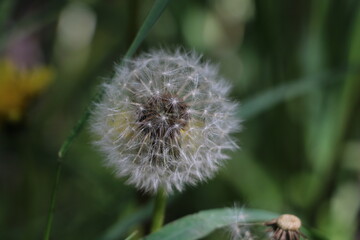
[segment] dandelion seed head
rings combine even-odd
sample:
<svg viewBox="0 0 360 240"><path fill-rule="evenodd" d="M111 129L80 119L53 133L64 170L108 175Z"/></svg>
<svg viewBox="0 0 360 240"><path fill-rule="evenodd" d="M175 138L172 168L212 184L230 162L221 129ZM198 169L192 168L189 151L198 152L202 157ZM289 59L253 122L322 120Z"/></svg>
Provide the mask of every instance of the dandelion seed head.
<svg viewBox="0 0 360 240"><path fill-rule="evenodd" d="M142 55L117 67L115 76L112 81L104 85L104 96L101 102L96 104L92 115L91 128L98 138L95 143L106 156L106 165L113 167L117 175L121 177L127 177L127 182L146 192L155 193L161 186L168 194L175 190L182 191L186 185L193 185L212 177L227 157L224 151L237 149L237 145L229 135L235 131L239 130L239 122L234 115L238 104L227 100L229 84L219 76L216 68L208 63L202 63L200 57L194 53L184 53L178 50L173 53L160 50Z"/></svg>

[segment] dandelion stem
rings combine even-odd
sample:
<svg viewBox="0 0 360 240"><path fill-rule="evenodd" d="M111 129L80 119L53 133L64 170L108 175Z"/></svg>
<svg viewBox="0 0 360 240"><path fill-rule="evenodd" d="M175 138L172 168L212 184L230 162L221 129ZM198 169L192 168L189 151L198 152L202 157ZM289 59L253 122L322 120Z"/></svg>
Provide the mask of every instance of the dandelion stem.
<svg viewBox="0 0 360 240"><path fill-rule="evenodd" d="M154 208L152 221L151 232L155 232L161 228L163 224L164 220L166 205L166 201L167 197L165 192L163 188L161 188L157 193L155 201L155 205Z"/></svg>

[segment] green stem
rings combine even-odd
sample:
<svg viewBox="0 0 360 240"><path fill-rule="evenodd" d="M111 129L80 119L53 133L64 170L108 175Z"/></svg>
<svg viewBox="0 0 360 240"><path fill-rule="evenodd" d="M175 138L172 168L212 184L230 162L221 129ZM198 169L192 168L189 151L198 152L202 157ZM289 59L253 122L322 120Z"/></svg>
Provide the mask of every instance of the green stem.
<svg viewBox="0 0 360 240"><path fill-rule="evenodd" d="M164 220L166 205L166 201L167 197L165 192L164 189L160 188L156 196L155 203L155 204L152 221L151 232L155 232L161 228L163 224Z"/></svg>
<svg viewBox="0 0 360 240"><path fill-rule="evenodd" d="M46 228L44 236L44 240L49 240L51 231L53 219L56 200L57 192L60 180L61 173L62 169L62 162L58 160L57 169L54 185L51 197L51 201L47 222Z"/></svg>

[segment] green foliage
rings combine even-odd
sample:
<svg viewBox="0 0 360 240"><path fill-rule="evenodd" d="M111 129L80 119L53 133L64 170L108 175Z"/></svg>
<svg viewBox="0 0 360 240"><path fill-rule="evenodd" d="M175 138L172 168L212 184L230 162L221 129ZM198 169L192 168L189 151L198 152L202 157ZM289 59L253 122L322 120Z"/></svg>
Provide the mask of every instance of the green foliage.
<svg viewBox="0 0 360 240"><path fill-rule="evenodd" d="M101 76L112 76L113 64L140 51L159 47L172 48L179 45L202 52L205 57L219 63L220 72L234 85L232 97L240 102L239 115L244 121L244 130L237 135L241 149L235 153L217 176L209 182L175 195L170 201L165 220L169 224L145 239L165 239L173 234L179 234L177 239L212 239L209 233L221 229L231 222L231 209L205 210L230 206L238 202L252 221L267 220L274 215L265 211L246 209L262 209L278 213L293 213L301 218L312 239L350 240L358 234L360 203L359 185L360 127L359 69L360 63L360 2L351 0L339 1L262 1L258 0L182 1L157 0L111 1L90 0L72 1L13 1L5 0L0 2L0 59L8 58L22 49L38 49L36 53L30 52L15 59L37 59L34 63L53 67L56 76L51 87L30 101L21 122L15 123L0 120L0 239L39 239L44 233L49 207L53 207L51 239L124 239L138 239L148 235L152 207L148 196L140 194L126 185L124 180L114 178L111 170L102 166L101 154L94 151L85 127L89 112L81 115L97 95L99 84L105 81ZM54 178L60 174L56 205L50 201ZM59 157L67 156L56 174L56 154L65 139ZM6 74L0 73L0 84ZM80 123L71 131L76 122Z"/></svg>
<svg viewBox="0 0 360 240"><path fill-rule="evenodd" d="M228 226L236 222L241 223L248 222L260 222L270 220L278 216L277 215L269 212L257 210L244 209L240 213L244 215L244 219L236 219L236 213L234 213L234 209L215 209L213 210L202 211L198 213L184 217L165 226L160 230L146 237L145 236L145 240L169 240L173 239L182 240L194 240L199 239L206 236L215 230Z"/></svg>

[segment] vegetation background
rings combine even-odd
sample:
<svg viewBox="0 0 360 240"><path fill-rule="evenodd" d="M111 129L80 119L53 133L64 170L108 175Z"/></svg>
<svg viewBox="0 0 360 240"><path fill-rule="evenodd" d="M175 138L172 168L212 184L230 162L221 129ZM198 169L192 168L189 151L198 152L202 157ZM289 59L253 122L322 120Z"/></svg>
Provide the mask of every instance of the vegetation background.
<svg viewBox="0 0 360 240"><path fill-rule="evenodd" d="M332 240L360 239L360 73L360 0L278 0L274 1L248 0L175 0L170 3L137 52L162 47L171 49L178 46L203 53L205 58L219 64L220 72L233 83L232 98L242 103L239 116L244 119L244 129L237 137L242 149L235 153L213 180L174 195L170 200L166 217L166 223L201 210L234 206L263 209L279 213L293 213L301 218L305 226ZM0 219L0 239L40 239L44 231L56 169L58 149L88 105L102 80L112 76L114 64L121 60L154 2L150 0L112 0L44 1L0 0ZM123 239L137 228L140 233L145 231L151 210L150 197L137 192L133 187L124 184L125 180L115 178L111 170L102 166L102 156L93 148L88 131L82 131L74 143L65 159L59 189L51 239ZM226 239L229 235L220 231L211 235L206 239ZM26 83L19 92L19 78Z"/></svg>

